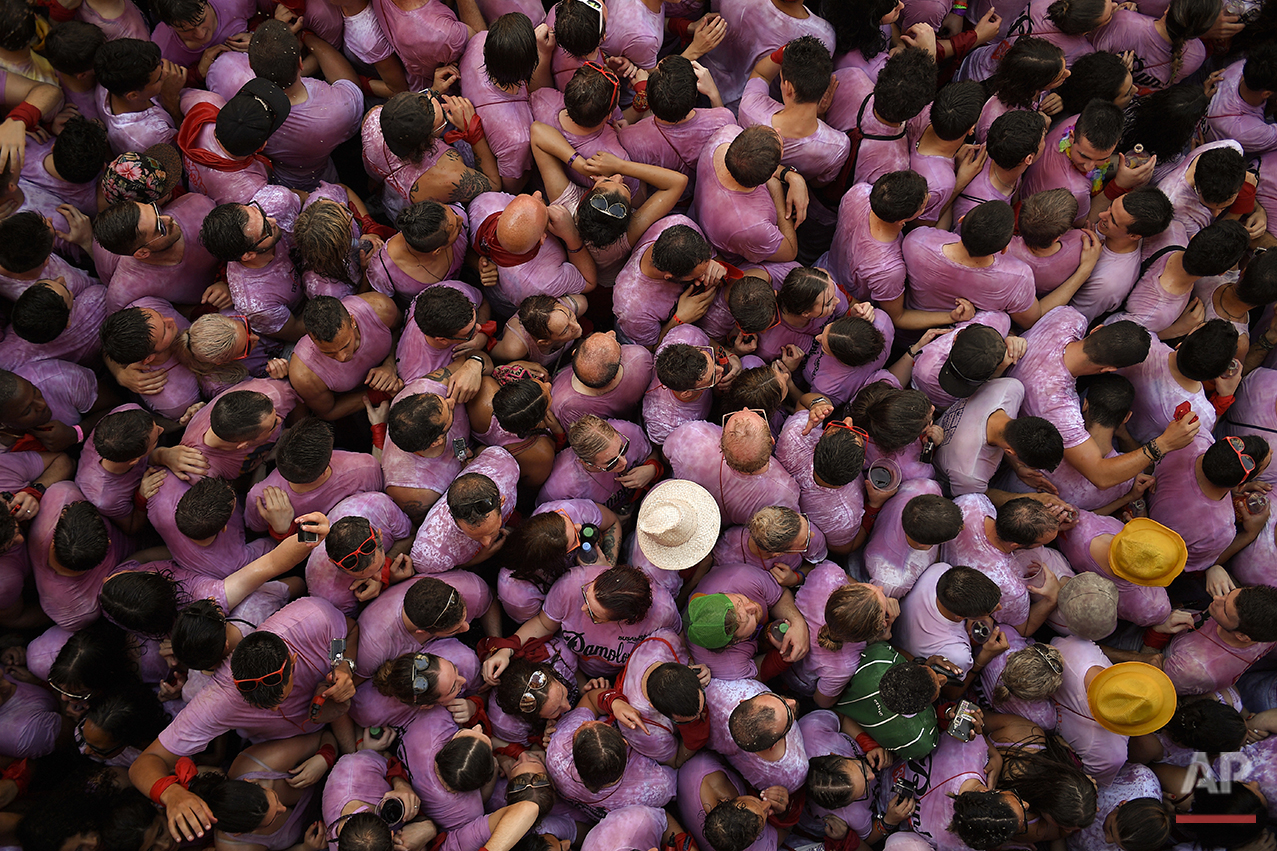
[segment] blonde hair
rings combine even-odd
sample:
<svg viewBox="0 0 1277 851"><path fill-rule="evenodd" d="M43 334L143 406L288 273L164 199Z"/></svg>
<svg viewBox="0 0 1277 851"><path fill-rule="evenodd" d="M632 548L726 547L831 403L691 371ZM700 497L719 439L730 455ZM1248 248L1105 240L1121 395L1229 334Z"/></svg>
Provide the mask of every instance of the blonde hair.
<svg viewBox="0 0 1277 851"><path fill-rule="evenodd" d="M239 322L221 314L213 313L199 317L177 339L177 356L180 363L198 376L209 377L228 384L238 383L248 377L248 372L241 362L234 360L239 344L237 332L241 326Z"/></svg>
<svg viewBox="0 0 1277 851"><path fill-rule="evenodd" d="M992 699L995 704L1002 704L1012 696L1025 700L1041 700L1051 695L1059 689L1063 682L1063 659L1059 650L1049 644L1037 643L1008 655L1005 667L993 692Z"/></svg>
<svg viewBox="0 0 1277 851"><path fill-rule="evenodd" d="M574 453L582 460L592 462L597 455L607 449L610 442L618 433L610 423L595 415L589 413L571 425L568 431L568 441Z"/></svg>
<svg viewBox="0 0 1277 851"><path fill-rule="evenodd" d="M851 582L834 590L825 605L825 625L821 627L816 636L819 646L830 651L840 650L845 642L869 641L882 634L885 629L886 614L872 586L867 583Z"/></svg>

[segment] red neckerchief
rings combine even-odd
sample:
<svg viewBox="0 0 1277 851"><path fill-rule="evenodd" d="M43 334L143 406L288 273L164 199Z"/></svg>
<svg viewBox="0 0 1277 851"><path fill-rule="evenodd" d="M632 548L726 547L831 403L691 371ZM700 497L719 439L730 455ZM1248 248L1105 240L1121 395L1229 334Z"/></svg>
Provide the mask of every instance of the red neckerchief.
<svg viewBox="0 0 1277 851"><path fill-rule="evenodd" d="M491 259L500 267L514 267L529 262L537 256L541 247L540 241L529 251L523 254L515 254L502 247L497 236L497 226L501 213L497 212L487 217L475 232L473 247L478 254Z"/></svg>
<svg viewBox="0 0 1277 851"><path fill-rule="evenodd" d="M186 114L176 139L178 147L192 162L224 173L237 172L247 169L256 162L260 162L270 168L270 159L259 153L242 160L231 159L204 148L196 147L196 139L200 132L206 125L215 123L220 109L206 100L195 105Z"/></svg>

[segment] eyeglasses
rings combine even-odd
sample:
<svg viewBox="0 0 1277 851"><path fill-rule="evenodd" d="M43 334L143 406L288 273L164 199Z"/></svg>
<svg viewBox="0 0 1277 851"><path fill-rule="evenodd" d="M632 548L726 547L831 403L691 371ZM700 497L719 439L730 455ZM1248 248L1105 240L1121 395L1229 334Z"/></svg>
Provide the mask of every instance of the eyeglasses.
<svg viewBox="0 0 1277 851"><path fill-rule="evenodd" d="M1244 470L1245 474L1243 482L1247 480L1254 471L1256 467L1256 463L1254 458L1244 452L1245 444L1242 438L1234 436L1230 436L1225 439L1229 447L1233 450Z"/></svg>
<svg viewBox="0 0 1277 851"><path fill-rule="evenodd" d="M695 348L707 356L710 367L710 380L708 385L694 387L693 390L700 390L711 389L717 385L720 377L718 370L716 369L717 363L717 353L714 347L710 346L695 346Z"/></svg>
<svg viewBox="0 0 1277 851"><path fill-rule="evenodd" d="M120 752L126 747L126 743L121 743L112 748L103 749L98 747L87 741L83 731L87 718L82 718L77 724L74 731L74 737L77 747L86 748L93 753L102 757L110 757Z"/></svg>
<svg viewBox="0 0 1277 851"><path fill-rule="evenodd" d="M624 219L629 211L629 207L623 203L619 202L609 204L605 198L600 194L595 194L590 201L591 206L595 209L615 219Z"/></svg>
<svg viewBox="0 0 1277 851"><path fill-rule="evenodd" d="M806 514L800 514L801 520L807 524L807 532L806 539L801 549L797 549L783 550L782 553L793 554L805 554L810 547L813 535L813 528Z"/></svg>
<svg viewBox="0 0 1277 851"><path fill-rule="evenodd" d="M787 724L785 730L781 735L781 739L789 734L794 724L795 720L793 709L788 701L781 696L773 692L765 692L762 694L771 696L779 700L786 710L787 716Z"/></svg>
<svg viewBox="0 0 1277 851"><path fill-rule="evenodd" d="M370 535L354 551L338 560L336 560L336 564L345 571L354 571L358 565L361 556L370 555L377 550L377 533L381 530L370 527Z"/></svg>
<svg viewBox="0 0 1277 851"><path fill-rule="evenodd" d="M852 758L850 761L855 764L861 774L864 786L864 791L859 797L853 800L866 800L871 790L871 781L868 764L865 759Z"/></svg>
<svg viewBox="0 0 1277 851"><path fill-rule="evenodd" d="M74 694L64 690L50 680L47 684L66 699L73 700L85 701L92 698L93 694L80 695Z"/></svg>
<svg viewBox="0 0 1277 851"><path fill-rule="evenodd" d="M247 358L251 352L252 344L251 329L247 317L242 315L237 315L230 318L242 322L245 334L245 344L242 353L236 355L231 359L236 360L242 360Z"/></svg>
<svg viewBox="0 0 1277 851"><path fill-rule="evenodd" d="M524 791L528 789L549 788L551 784L547 774L523 774L511 780L508 785L507 790L507 794L516 794Z"/></svg>
<svg viewBox="0 0 1277 851"><path fill-rule="evenodd" d="M414 696L418 696L427 692L431 687L426 675L433 659L427 654L419 653L414 656L412 667L412 688Z"/></svg>
<svg viewBox="0 0 1277 851"><path fill-rule="evenodd" d="M476 336L479 330L479 324L477 321L477 315L474 315L468 332L460 335L450 336L445 337L444 339L460 342L468 342Z"/></svg>
<svg viewBox="0 0 1277 851"><path fill-rule="evenodd" d="M584 5L596 11L599 17L599 36L603 35L604 31L604 18L603 5L601 0L580 0Z"/></svg>
<svg viewBox="0 0 1277 851"><path fill-rule="evenodd" d="M616 74L606 67L595 62L586 62L583 67L591 68L599 72L607 80L612 84L613 90L609 102L609 110L615 106L619 93L619 80ZM588 0L581 0L587 4L598 9L600 16L600 35L602 35L603 27L602 5L599 2L596 7Z"/></svg>
<svg viewBox="0 0 1277 851"><path fill-rule="evenodd" d="M434 621L425 631L429 632L435 629L448 611L457 596L457 590L453 588L447 601Z"/></svg>
<svg viewBox="0 0 1277 851"><path fill-rule="evenodd" d="M568 529L570 530L568 541L567 552L572 552L580 546L579 532L576 527L575 523L569 515L562 509L555 509L554 512L564 518L567 522Z"/></svg>
<svg viewBox="0 0 1277 851"><path fill-rule="evenodd" d="M526 688L519 701L519 710L526 714L536 712L538 707L537 695L533 692L538 692L547 687L549 680L548 674L542 670L535 670L529 678Z"/></svg>
<svg viewBox="0 0 1277 851"><path fill-rule="evenodd" d="M724 430L730 419L738 414L746 412L751 412L756 414L764 420L764 422L768 422L769 418L767 413L764 409L745 408L723 415L721 419L721 425Z"/></svg>
<svg viewBox="0 0 1277 851"><path fill-rule="evenodd" d="M257 689L260 684L269 687L280 685L286 680L285 672L296 659L295 654L289 654L278 670L259 677L233 680L241 693L250 693Z"/></svg>
<svg viewBox="0 0 1277 851"><path fill-rule="evenodd" d="M253 201L246 206L256 207L262 217L263 235L255 242L250 250L255 251L267 240L274 235L274 231L264 210L261 206L259 202Z"/></svg>
<svg viewBox="0 0 1277 851"><path fill-rule="evenodd" d="M588 597L587 589L595 585L594 580L581 587L581 592L587 613L592 623L596 625L607 622L605 619L600 619L593 610Z"/></svg>
<svg viewBox="0 0 1277 851"><path fill-rule="evenodd" d="M869 436L866 431L853 425L849 425L840 420L833 420L824 424L822 433L827 434L833 431L842 430L848 431L855 435L859 436L863 444L869 442Z"/></svg>
<svg viewBox="0 0 1277 851"><path fill-rule="evenodd" d="M157 203L153 202L150 205L154 211L156 218L156 228L160 237L165 237L168 233L168 228L164 223L160 209Z"/></svg>
<svg viewBox="0 0 1277 851"><path fill-rule="evenodd" d="M614 470L627 453L630 446L630 440L622 435L622 441L620 449L617 455L603 465L599 465L591 461L582 460L582 465L601 472L609 472Z"/></svg>

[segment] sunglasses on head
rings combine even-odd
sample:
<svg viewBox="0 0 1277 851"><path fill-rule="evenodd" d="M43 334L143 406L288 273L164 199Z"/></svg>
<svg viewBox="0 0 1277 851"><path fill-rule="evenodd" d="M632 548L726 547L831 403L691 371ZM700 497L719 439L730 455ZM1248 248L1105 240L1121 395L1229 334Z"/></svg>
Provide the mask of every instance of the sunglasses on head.
<svg viewBox="0 0 1277 851"><path fill-rule="evenodd" d="M457 595L457 590L453 588L447 601L433 623L425 631L429 632L436 628L450 608Z"/></svg>
<svg viewBox="0 0 1277 851"><path fill-rule="evenodd" d="M629 210L628 206L620 202L610 203L600 194L595 194L590 201L591 206L595 209L615 219L623 219L628 214Z"/></svg>
<svg viewBox="0 0 1277 851"><path fill-rule="evenodd" d="M549 788L551 784L547 774L522 774L511 780L508 785L507 792L511 794L516 794L524 791L528 789Z"/></svg>
<svg viewBox="0 0 1277 851"><path fill-rule="evenodd" d="M286 679L285 672L294 660L293 654L289 654L278 670L259 677L239 679L234 679L237 689L242 693L248 693L257 689L259 685L270 687L281 685Z"/></svg>
<svg viewBox="0 0 1277 851"><path fill-rule="evenodd" d="M414 656L412 667L412 688L414 696L419 696L430 690L430 683L426 676L432 660L428 654L418 654Z"/></svg>
<svg viewBox="0 0 1277 851"><path fill-rule="evenodd" d="M849 425L840 420L834 420L828 422L823 425L822 430L824 434L840 430L848 431L855 435L859 436L863 444L869 440L868 434L862 429L853 425Z"/></svg>
<svg viewBox="0 0 1277 851"><path fill-rule="evenodd" d="M730 419L738 414L746 412L751 412L756 414L766 422L770 419L764 409L745 408L723 415L721 419L721 426L725 428Z"/></svg>
<svg viewBox="0 0 1277 851"><path fill-rule="evenodd" d="M519 710L526 714L536 712L538 707L537 696L534 692L539 692L548 685L549 679L545 671L536 669L529 678L526 688L519 701Z"/></svg>
<svg viewBox="0 0 1277 851"><path fill-rule="evenodd" d="M1245 475L1243 482L1249 478L1256 468L1256 460L1250 455L1245 453L1245 444L1242 438L1234 436L1230 436L1225 439L1228 445L1234 452L1243 468Z"/></svg>

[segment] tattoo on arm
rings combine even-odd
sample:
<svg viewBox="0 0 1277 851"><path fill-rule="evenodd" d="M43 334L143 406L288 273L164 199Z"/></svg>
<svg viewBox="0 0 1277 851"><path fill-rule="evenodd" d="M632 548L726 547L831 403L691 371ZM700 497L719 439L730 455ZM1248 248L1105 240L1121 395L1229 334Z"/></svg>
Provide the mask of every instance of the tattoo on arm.
<svg viewBox="0 0 1277 851"><path fill-rule="evenodd" d="M449 196L449 202L467 204L479 195L492 190L491 184L486 175L479 171L466 168L459 176L457 181L453 183L451 192Z"/></svg>
<svg viewBox="0 0 1277 851"><path fill-rule="evenodd" d="M446 383L453 373L450 367L441 367L441 368L425 376L425 378L433 380L442 383Z"/></svg>
<svg viewBox="0 0 1277 851"><path fill-rule="evenodd" d="M604 535L601 541L601 547L607 559L614 564L619 560L619 542L617 539L618 524L614 524Z"/></svg>

